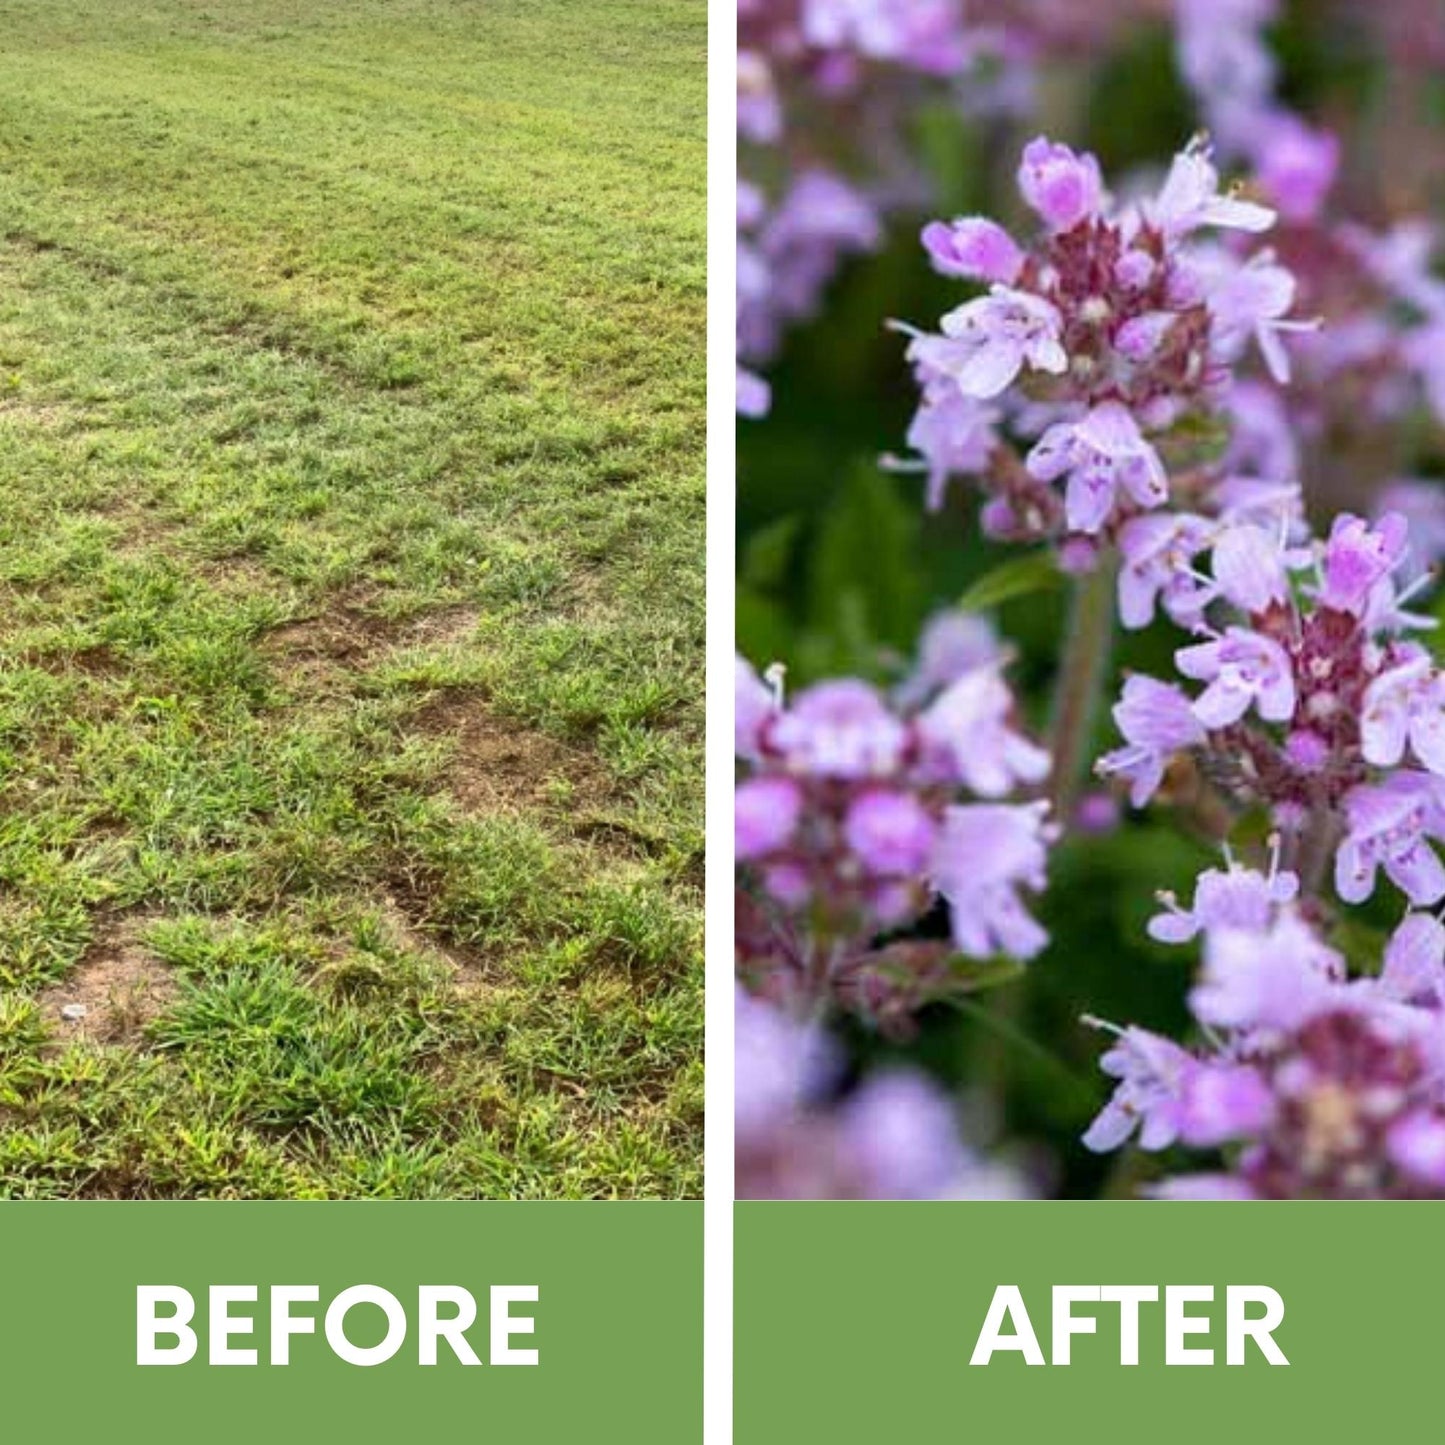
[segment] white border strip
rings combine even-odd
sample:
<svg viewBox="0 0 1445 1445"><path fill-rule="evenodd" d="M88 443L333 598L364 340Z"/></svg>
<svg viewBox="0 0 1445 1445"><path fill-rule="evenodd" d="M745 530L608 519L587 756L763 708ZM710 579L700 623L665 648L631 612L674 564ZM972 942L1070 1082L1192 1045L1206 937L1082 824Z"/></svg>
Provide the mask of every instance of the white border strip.
<svg viewBox="0 0 1445 1445"><path fill-rule="evenodd" d="M732 893L733 683L735 575L735 486L736 54L736 0L709 0L708 191L707 663L706 888L706 1115L704 1385L704 1440L707 1445L731 1445L732 1437L733 954Z"/></svg>

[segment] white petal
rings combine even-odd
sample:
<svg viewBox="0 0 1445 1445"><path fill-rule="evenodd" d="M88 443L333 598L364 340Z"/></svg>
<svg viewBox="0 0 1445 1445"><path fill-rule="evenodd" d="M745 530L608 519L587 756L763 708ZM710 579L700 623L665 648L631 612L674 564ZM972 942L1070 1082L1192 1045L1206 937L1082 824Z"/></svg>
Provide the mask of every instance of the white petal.
<svg viewBox="0 0 1445 1445"><path fill-rule="evenodd" d="M1256 337L1261 354L1273 379L1282 386L1291 380L1292 368L1289 356L1280 338L1277 330L1267 324L1262 324L1256 328Z"/></svg>
<svg viewBox="0 0 1445 1445"><path fill-rule="evenodd" d="M1270 208L1226 195L1220 195L1206 202L1199 214L1198 223L1253 232L1262 232L1272 227L1276 219L1276 212Z"/></svg>
<svg viewBox="0 0 1445 1445"><path fill-rule="evenodd" d="M1362 752L1365 760L1376 766L1391 767L1399 763L1403 755L1407 737L1408 719L1404 708L1396 701L1366 706L1361 721Z"/></svg>
<svg viewBox="0 0 1445 1445"><path fill-rule="evenodd" d="M1415 753L1431 772L1445 776L1445 713L1435 707L1414 713L1409 722L1409 734Z"/></svg>
<svg viewBox="0 0 1445 1445"><path fill-rule="evenodd" d="M1249 691L1220 677L1215 680L1193 704L1192 709L1195 715L1207 728L1216 729L1228 726L1239 720L1247 712L1251 699Z"/></svg>
<svg viewBox="0 0 1445 1445"><path fill-rule="evenodd" d="M965 395L979 399L989 399L1002 393L1016 378L1022 363L1022 354L1014 342L986 341L953 373L960 391Z"/></svg>
<svg viewBox="0 0 1445 1445"><path fill-rule="evenodd" d="M1358 846L1347 838L1341 845L1336 854L1335 877L1336 891L1344 902L1352 904L1360 903L1369 898L1374 890L1376 873L1375 864L1366 862Z"/></svg>

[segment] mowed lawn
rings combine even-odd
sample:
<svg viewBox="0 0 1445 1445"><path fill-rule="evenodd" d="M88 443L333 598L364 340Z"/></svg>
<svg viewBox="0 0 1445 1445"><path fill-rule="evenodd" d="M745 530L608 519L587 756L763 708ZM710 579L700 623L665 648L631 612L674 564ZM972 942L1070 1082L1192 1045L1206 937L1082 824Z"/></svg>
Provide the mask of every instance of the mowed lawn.
<svg viewBox="0 0 1445 1445"><path fill-rule="evenodd" d="M702 1120L702 687L704 512L705 0L678 0L7 0L0 24L0 1193L9 1196L681 1196L700 1192Z"/></svg>

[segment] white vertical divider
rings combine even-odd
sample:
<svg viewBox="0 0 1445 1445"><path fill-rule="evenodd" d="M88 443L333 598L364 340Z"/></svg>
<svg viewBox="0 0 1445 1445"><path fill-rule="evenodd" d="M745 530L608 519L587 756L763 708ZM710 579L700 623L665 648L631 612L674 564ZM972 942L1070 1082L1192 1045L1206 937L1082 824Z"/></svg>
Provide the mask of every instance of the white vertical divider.
<svg viewBox="0 0 1445 1445"><path fill-rule="evenodd" d="M732 883L733 686L735 563L735 362L734 358L736 167L736 0L709 0L708 87L708 226L707 625L706 924L706 1101L704 1395L706 1445L732 1445L733 956Z"/></svg>

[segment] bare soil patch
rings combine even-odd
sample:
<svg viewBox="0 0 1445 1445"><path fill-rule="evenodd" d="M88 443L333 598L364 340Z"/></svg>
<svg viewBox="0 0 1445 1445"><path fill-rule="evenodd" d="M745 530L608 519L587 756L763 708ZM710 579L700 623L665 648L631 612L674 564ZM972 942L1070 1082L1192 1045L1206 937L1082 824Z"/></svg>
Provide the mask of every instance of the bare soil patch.
<svg viewBox="0 0 1445 1445"><path fill-rule="evenodd" d="M415 902L389 892L374 900L374 907L389 944L398 950L441 964L447 972L452 989L462 996L479 996L491 993L503 982L505 976L498 960L489 958L480 950L439 936L418 921Z"/></svg>
<svg viewBox="0 0 1445 1445"><path fill-rule="evenodd" d="M172 972L137 940L143 920L123 919L104 924L79 964L67 978L43 991L36 999L58 1042L81 1038L92 1042L133 1044L138 1042L146 1025L160 1014L178 990Z"/></svg>
<svg viewBox="0 0 1445 1445"><path fill-rule="evenodd" d="M290 686L325 688L337 674L363 671L388 650L405 647L445 646L459 641L475 629L478 615L473 608L450 608L406 621L391 620L369 609L363 600L340 601L314 616L287 623L269 632L262 643L262 651L274 661Z"/></svg>
<svg viewBox="0 0 1445 1445"><path fill-rule="evenodd" d="M474 692L463 690L440 693L417 713L417 724L428 736L451 739L456 751L446 774L447 787L464 807L475 812L522 811L561 811L573 816L597 807L606 799L611 787L610 777L599 761L588 752L489 712L483 699Z"/></svg>

